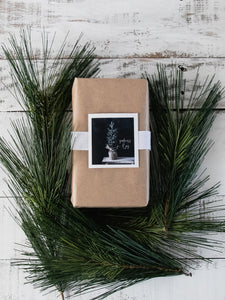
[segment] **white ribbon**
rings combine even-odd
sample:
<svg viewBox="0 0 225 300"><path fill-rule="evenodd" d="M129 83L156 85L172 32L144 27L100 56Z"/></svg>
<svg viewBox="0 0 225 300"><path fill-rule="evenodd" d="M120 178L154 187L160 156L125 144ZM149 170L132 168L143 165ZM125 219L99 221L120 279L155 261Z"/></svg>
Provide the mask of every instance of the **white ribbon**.
<svg viewBox="0 0 225 300"><path fill-rule="evenodd" d="M71 150L89 150L88 145L88 132L72 132L71 135L72 135L71 140ZM151 132L149 131L138 131L138 149L141 150L151 150Z"/></svg>
<svg viewBox="0 0 225 300"><path fill-rule="evenodd" d="M141 150L151 150L151 132L149 131L138 131L138 149Z"/></svg>

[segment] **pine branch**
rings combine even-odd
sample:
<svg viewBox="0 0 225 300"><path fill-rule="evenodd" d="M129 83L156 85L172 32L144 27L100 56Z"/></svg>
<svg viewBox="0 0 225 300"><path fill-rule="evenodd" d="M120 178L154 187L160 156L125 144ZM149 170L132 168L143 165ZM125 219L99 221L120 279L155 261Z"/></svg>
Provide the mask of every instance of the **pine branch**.
<svg viewBox="0 0 225 300"><path fill-rule="evenodd" d="M207 136L215 116L213 112L223 92L219 83L213 83L212 79L205 81L201 90L196 89L199 84L197 74L186 110L184 105L186 100L186 84L181 72L175 71L168 75L163 67L159 67L156 76L147 76L151 103L152 150L151 155L151 196L149 205L145 208L135 209L74 209L69 202L67 165L70 152L70 127L71 121L67 114L71 99L71 89L73 78L79 76L88 77L97 73L99 65L94 63L93 50L88 43L83 47L78 48L78 41L68 56L69 60L64 60L66 42L59 50L53 64L49 64L53 44L43 35L43 64L41 68L35 58L30 35L22 31L20 43L11 37L11 48L4 47L5 54L10 64L20 103L27 111L27 118L13 124L12 144L7 143L4 139L0 138L0 158L9 175L9 187L17 203L17 221L30 241L23 252L24 257L15 262L29 272L29 280L37 287L43 290L57 289L64 300L64 290L70 290L72 294L76 295L90 291L98 291L98 296L92 299L103 299L113 293L138 282L151 278L184 274L189 276L193 263L184 258L189 257L194 259L207 260L197 253L198 246L217 249L222 243L202 236L202 233L224 231L225 225L223 218L211 218L212 214L225 209L218 201L206 201L206 210L199 213L199 202L208 199L216 193L217 185L205 190L203 188L208 178L197 177L197 172L211 144ZM111 127L110 141L115 141L116 129ZM198 111L192 108L200 103ZM109 288L107 292L100 291L105 287Z"/></svg>
<svg viewBox="0 0 225 300"><path fill-rule="evenodd" d="M99 63L94 61L94 49L88 43L80 48L78 39L73 49L68 54L68 60L65 60L66 39L63 43L52 63L51 56L54 39L50 42L45 32L42 36L43 49L42 54L42 63L35 57L32 45L31 32L22 30L19 42L14 36L10 36L9 46L3 46L3 50L11 68L11 73L15 86L15 95L20 104L27 112L27 117L12 124L14 132L12 136L12 144L7 143L2 137L0 141L0 158L10 178L8 182L10 190L15 197L17 204L18 221L26 235L35 253L23 253L28 257L35 256L34 265L26 260L17 263L23 265L31 275L31 281L43 287L56 288L62 295L68 284L55 276L52 261L59 259L62 255L62 246L57 236L53 236L54 224L58 222L62 225L66 225L66 209L56 210L58 204L67 200L67 189L69 176L67 166L70 153L70 141L71 121L66 111L70 106L72 85L75 77L89 77L98 73ZM48 224L46 220L52 220Z"/></svg>
<svg viewBox="0 0 225 300"><path fill-rule="evenodd" d="M156 156L152 161L159 161L158 168L162 174L160 179L164 190L159 191L159 198L163 199L164 213L164 221L165 231L170 225L174 217L180 208L182 201L182 196L195 185L195 191L196 193L202 182L201 180L193 182L196 177L197 170L211 145L206 137L212 124L214 117L213 109L221 98L222 91L219 83L212 84L212 80L206 81L198 95L192 98L198 84L197 75L186 111L180 111L184 108L185 93L180 93L181 87L185 85L182 78L182 72L178 73L174 72L167 76L165 71L162 67L158 69L158 76L148 77L149 83L153 123L154 121L157 132L156 139L159 141L156 149L151 153ZM199 99L204 100L202 107L197 111L193 111L193 105L199 104ZM209 194L213 194L213 189L211 189Z"/></svg>

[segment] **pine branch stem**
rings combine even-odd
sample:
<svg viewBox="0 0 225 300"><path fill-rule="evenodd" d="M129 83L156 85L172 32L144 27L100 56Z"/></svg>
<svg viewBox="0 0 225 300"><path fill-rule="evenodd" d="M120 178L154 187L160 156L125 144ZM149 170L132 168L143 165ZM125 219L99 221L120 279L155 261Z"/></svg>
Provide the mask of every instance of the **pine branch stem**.
<svg viewBox="0 0 225 300"><path fill-rule="evenodd" d="M164 218L164 229L166 235L167 229L167 216L168 210L169 196L167 195L166 203L165 203Z"/></svg>
<svg viewBox="0 0 225 300"><path fill-rule="evenodd" d="M187 276L191 276L190 275L185 273L180 269L169 269L161 267L148 266L140 265L135 266L129 265L123 265L122 267L125 269L144 269L146 270L155 269L166 272L171 272L175 273L184 274Z"/></svg>
<svg viewBox="0 0 225 300"><path fill-rule="evenodd" d="M65 300L63 291L60 291L60 292L62 299L63 300Z"/></svg>

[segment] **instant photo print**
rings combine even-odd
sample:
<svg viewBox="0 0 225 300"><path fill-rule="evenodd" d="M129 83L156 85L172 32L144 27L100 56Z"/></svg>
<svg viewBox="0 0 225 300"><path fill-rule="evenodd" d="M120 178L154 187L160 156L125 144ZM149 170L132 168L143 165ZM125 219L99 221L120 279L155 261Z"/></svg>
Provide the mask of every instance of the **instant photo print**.
<svg viewBox="0 0 225 300"><path fill-rule="evenodd" d="M127 114L89 114L89 124L88 128L89 138L89 168L130 168L139 166L138 153L138 114Z"/></svg>

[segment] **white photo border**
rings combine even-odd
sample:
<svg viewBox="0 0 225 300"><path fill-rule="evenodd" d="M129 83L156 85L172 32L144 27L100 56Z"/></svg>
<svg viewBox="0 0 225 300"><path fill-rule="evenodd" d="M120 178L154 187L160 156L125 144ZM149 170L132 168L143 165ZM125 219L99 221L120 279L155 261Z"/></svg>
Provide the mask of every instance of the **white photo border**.
<svg viewBox="0 0 225 300"><path fill-rule="evenodd" d="M88 114L88 167L91 168L138 168L139 166L139 161L138 140L138 113L95 113L93 114ZM92 119L96 119L94 118L131 118L133 119L134 129L134 164L119 164L115 165L111 164L112 165L102 164L93 164L92 161Z"/></svg>

